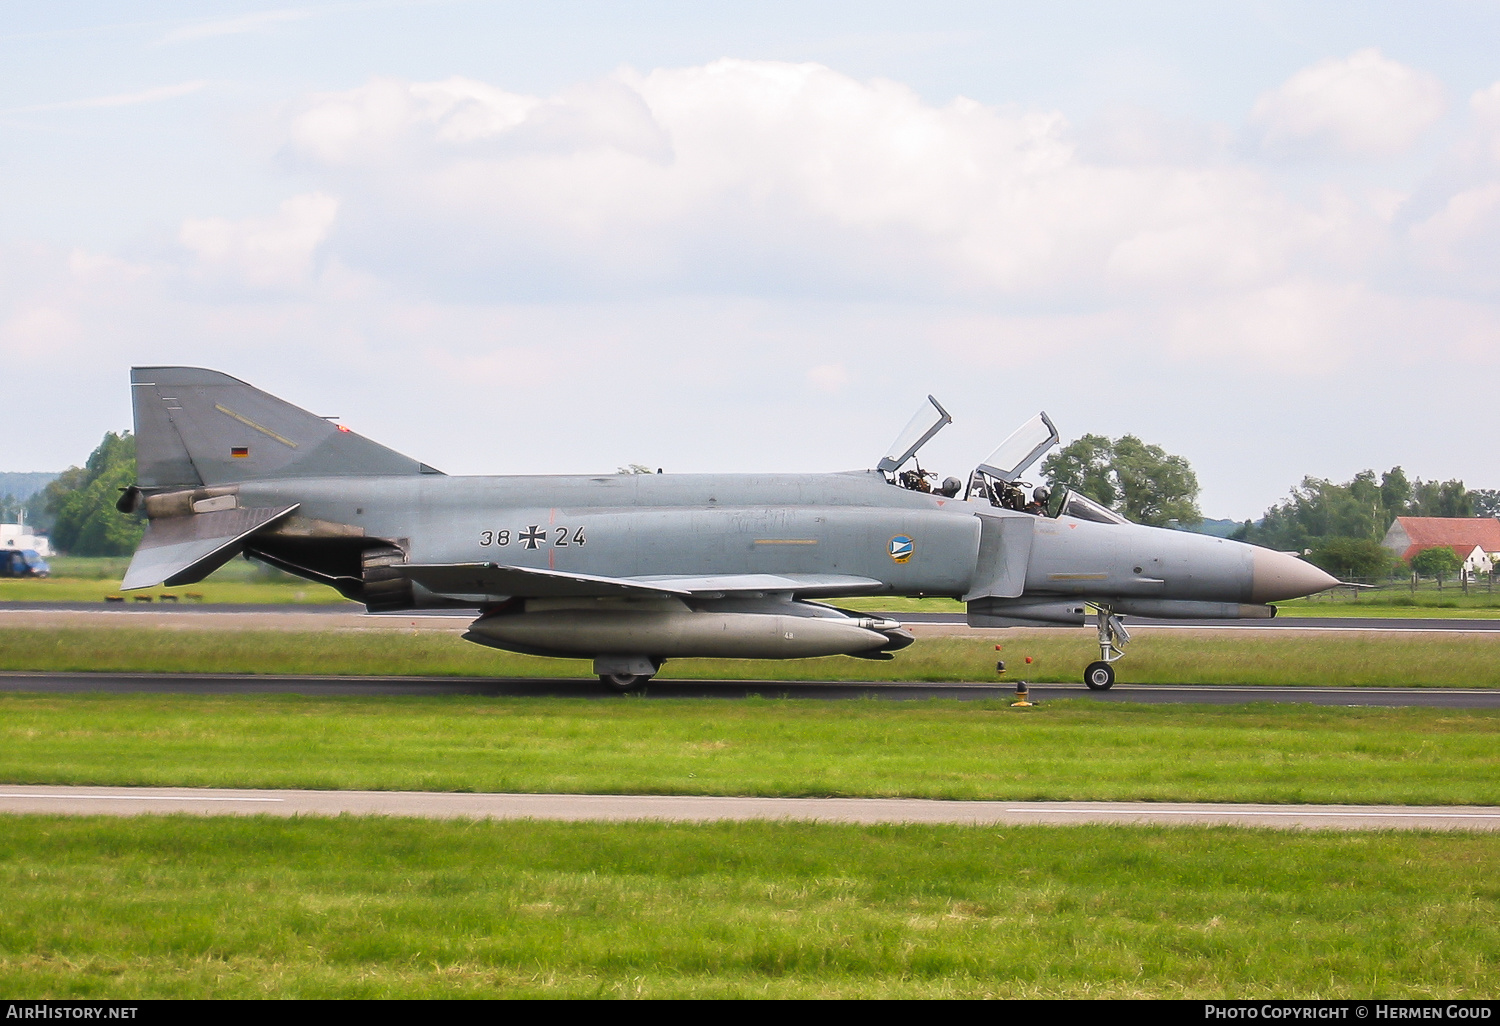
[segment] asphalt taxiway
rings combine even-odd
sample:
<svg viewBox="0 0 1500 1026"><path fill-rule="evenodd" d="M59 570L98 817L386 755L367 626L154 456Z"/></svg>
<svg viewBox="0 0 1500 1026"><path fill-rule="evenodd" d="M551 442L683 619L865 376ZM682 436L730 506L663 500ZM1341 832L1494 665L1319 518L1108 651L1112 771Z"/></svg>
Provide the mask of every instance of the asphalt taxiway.
<svg viewBox="0 0 1500 1026"><path fill-rule="evenodd" d="M342 791L42 786L0 786L0 813L128 816L153 814L310 816L375 815L427 818L699 822L759 820L870 824L881 823L985 825L1069 825L1086 824L1223 825L1293 829L1383 830L1396 829L1500 831L1500 808L1469 806L1379 806L1124 802L955 801L916 799L796 798L360 791Z"/></svg>

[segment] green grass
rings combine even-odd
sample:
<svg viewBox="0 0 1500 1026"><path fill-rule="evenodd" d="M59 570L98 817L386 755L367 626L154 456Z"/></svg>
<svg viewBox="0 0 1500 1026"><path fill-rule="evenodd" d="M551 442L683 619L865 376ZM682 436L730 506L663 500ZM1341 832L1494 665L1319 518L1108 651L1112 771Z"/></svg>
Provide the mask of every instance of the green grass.
<svg viewBox="0 0 1500 1026"><path fill-rule="evenodd" d="M175 629L127 622L94 627L0 628L0 671L42 671L567 677L593 679L590 662L525 656L478 646L447 632L400 630L397 618L381 629L327 631ZM1451 634L1320 633L1306 637L1282 632L1140 632L1117 668L1121 681L1141 683L1500 687L1500 634ZM1087 630L1020 631L991 636L923 638L888 663L841 657L795 660L672 660L660 674L665 679L917 681L1080 681L1083 667L1098 656L1093 633ZM994 673L997 656L1008 664L1004 679Z"/></svg>
<svg viewBox="0 0 1500 1026"><path fill-rule="evenodd" d="M155 588L125 593L128 600L137 595L147 595L158 601L162 595L177 596L180 602L271 604L344 603L348 601L332 589L247 560L236 558L198 584L172 588ZM130 557L79 557L57 556L49 559L52 576L38 579L0 579L0 601L37 602L103 602L106 595L120 595L119 585L130 562Z"/></svg>
<svg viewBox="0 0 1500 1026"><path fill-rule="evenodd" d="M131 561L131 556L105 557L84 557L59 555L47 558L53 576L58 577L118 582L124 576ZM208 580L220 582L241 582L281 583L296 582L300 579L264 564L245 559L233 559L210 575Z"/></svg>
<svg viewBox="0 0 1500 1026"><path fill-rule="evenodd" d="M71 819L37 816L7 818L0 844L0 991L17 998L757 997L1489 998L1500 969L1500 836L1471 834L1274 832L1221 828L874 827L754 823L697 825L438 822L369 818L291 820L169 817Z"/></svg>
<svg viewBox="0 0 1500 1026"><path fill-rule="evenodd" d="M0 579L0 602L90 602L103 604L107 596L123 596L127 602L134 602L137 595L149 596L154 601L160 601L163 595L176 596L181 606L195 602L247 604L314 604L347 603L353 611L363 611L363 606L349 602L331 588L310 582L216 581L210 579L198 584L172 588L153 588L123 593L118 589L119 581L50 577L39 579Z"/></svg>
<svg viewBox="0 0 1500 1026"><path fill-rule="evenodd" d="M831 702L765 700L495 699L465 697L307 698L292 696L95 695L51 696L0 694L0 781L13 784L157 785L339 789L813 796L895 796L964 799L1230 801L1293 803L1494 804L1500 788L1500 712L1416 709L1355 709L1302 706L1153 706L1056 701L1021 711L1001 701Z"/></svg>

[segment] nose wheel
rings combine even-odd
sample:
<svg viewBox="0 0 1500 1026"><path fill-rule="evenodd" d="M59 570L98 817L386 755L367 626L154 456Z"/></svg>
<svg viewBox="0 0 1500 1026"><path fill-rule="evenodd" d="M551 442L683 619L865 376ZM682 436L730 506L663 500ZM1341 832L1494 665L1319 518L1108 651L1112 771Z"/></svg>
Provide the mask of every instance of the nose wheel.
<svg viewBox="0 0 1500 1026"><path fill-rule="evenodd" d="M1110 689L1116 681L1112 663L1123 656L1125 647L1131 639L1120 618L1112 613L1110 606L1094 606L1097 616L1097 627L1100 652L1100 659L1089 664L1084 673L1084 682L1090 690L1102 691Z"/></svg>
<svg viewBox="0 0 1500 1026"><path fill-rule="evenodd" d="M1084 675L1084 682L1090 690L1102 691L1110 689L1115 681L1115 673L1111 664L1103 661L1097 661L1090 664L1086 669Z"/></svg>

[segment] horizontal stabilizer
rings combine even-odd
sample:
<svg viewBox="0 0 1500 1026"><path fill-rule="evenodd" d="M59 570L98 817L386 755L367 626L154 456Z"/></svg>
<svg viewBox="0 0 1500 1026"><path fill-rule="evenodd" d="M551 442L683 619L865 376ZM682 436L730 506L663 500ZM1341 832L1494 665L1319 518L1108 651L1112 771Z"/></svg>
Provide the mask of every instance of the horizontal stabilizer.
<svg viewBox="0 0 1500 1026"><path fill-rule="evenodd" d="M240 552L245 538L292 513L299 505L281 507L234 509L152 520L121 584L123 590L190 584L200 581Z"/></svg>
<svg viewBox="0 0 1500 1026"><path fill-rule="evenodd" d="M750 592L794 593L804 595L838 595L880 588L880 582L867 578L830 574L666 576L618 578L482 563L465 564L400 565L396 568L415 583L443 597L479 603L517 597L533 598L690 596L709 597Z"/></svg>

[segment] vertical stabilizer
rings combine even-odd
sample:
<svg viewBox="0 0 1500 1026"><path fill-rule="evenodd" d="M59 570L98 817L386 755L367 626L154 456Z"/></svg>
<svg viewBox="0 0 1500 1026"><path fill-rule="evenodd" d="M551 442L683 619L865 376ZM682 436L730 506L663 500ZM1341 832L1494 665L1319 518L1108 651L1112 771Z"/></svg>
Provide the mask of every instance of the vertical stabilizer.
<svg viewBox="0 0 1500 1026"><path fill-rule="evenodd" d="M139 367L131 369L138 465L137 482L141 487L204 486L269 478L407 475L438 472L423 464L220 372L189 367Z"/></svg>

